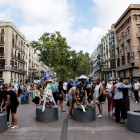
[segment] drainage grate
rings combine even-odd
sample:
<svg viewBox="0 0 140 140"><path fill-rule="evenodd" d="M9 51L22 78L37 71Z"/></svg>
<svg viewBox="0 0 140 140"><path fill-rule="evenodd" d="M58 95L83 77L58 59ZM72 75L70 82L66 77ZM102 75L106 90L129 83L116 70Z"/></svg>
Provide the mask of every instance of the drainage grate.
<svg viewBox="0 0 140 140"><path fill-rule="evenodd" d="M61 139L59 140L67 140L68 132L68 119L64 119L62 129L61 135Z"/></svg>

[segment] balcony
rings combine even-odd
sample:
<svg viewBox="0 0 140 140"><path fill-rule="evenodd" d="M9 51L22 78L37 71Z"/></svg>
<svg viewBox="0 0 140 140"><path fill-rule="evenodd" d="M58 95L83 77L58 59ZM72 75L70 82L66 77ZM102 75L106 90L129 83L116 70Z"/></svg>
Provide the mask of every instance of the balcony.
<svg viewBox="0 0 140 140"><path fill-rule="evenodd" d="M22 58L18 57L18 61L21 61L21 59Z"/></svg>
<svg viewBox="0 0 140 140"><path fill-rule="evenodd" d="M124 40L121 40L120 43L120 45L123 45L124 44Z"/></svg>
<svg viewBox="0 0 140 140"><path fill-rule="evenodd" d="M117 43L116 46L117 49L119 47L119 43Z"/></svg>
<svg viewBox="0 0 140 140"><path fill-rule="evenodd" d="M120 56L120 54L119 54L115 56L117 57L115 58L119 58Z"/></svg>
<svg viewBox="0 0 140 140"><path fill-rule="evenodd" d="M108 47L106 50L106 53L108 53Z"/></svg>
<svg viewBox="0 0 140 140"><path fill-rule="evenodd" d="M18 47L19 46L15 45L15 49L18 49Z"/></svg>
<svg viewBox="0 0 140 140"><path fill-rule="evenodd" d="M15 58L16 62L18 59L18 57L16 55Z"/></svg>
<svg viewBox="0 0 140 140"><path fill-rule="evenodd" d="M131 39L131 35L130 34L126 36L126 41L130 40Z"/></svg>
<svg viewBox="0 0 140 140"><path fill-rule="evenodd" d="M111 54L111 59L114 59L115 58L115 54Z"/></svg>
<svg viewBox="0 0 140 140"><path fill-rule="evenodd" d="M4 57L5 55L5 53L0 53L0 57Z"/></svg>
<svg viewBox="0 0 140 140"><path fill-rule="evenodd" d="M0 45L1 45L5 44L5 41L0 41Z"/></svg>
<svg viewBox="0 0 140 140"><path fill-rule="evenodd" d="M6 66L0 66L0 70L4 71L2 70L10 71L14 71L25 74L26 72L24 69L18 68L15 66L16 67Z"/></svg>
<svg viewBox="0 0 140 140"><path fill-rule="evenodd" d="M130 53L131 49L132 48L127 48L126 51L126 53Z"/></svg>
<svg viewBox="0 0 140 140"><path fill-rule="evenodd" d="M140 32L138 32L137 35L138 38L140 38Z"/></svg>
<svg viewBox="0 0 140 140"><path fill-rule="evenodd" d="M126 55L125 54L125 52L123 50L120 54L120 56Z"/></svg>
<svg viewBox="0 0 140 140"><path fill-rule="evenodd" d="M140 46L138 46L138 51L140 51Z"/></svg>
<svg viewBox="0 0 140 140"><path fill-rule="evenodd" d="M129 63L118 67L116 67L116 71L117 71L130 68L131 67L133 66Z"/></svg>

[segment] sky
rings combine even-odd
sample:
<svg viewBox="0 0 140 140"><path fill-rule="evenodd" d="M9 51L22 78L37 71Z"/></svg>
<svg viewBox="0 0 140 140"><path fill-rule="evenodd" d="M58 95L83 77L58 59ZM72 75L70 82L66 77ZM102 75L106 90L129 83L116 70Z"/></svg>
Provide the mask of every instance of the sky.
<svg viewBox="0 0 140 140"><path fill-rule="evenodd" d="M102 36L104 36L111 27L111 25L117 21L119 17L120 17L130 4L140 4L140 0L0 0L0 21L11 22L18 28L28 41L38 40L39 37L45 32L55 33L55 31L60 31L61 35L67 39L67 44L73 49L77 51L81 50L90 54L94 51L100 42Z"/></svg>

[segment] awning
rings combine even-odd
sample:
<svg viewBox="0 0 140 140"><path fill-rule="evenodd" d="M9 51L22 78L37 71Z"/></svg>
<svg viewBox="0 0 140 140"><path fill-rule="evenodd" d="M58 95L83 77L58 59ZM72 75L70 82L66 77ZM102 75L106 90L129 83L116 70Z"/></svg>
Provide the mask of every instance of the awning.
<svg viewBox="0 0 140 140"><path fill-rule="evenodd" d="M78 79L87 79L88 77L84 75L80 75L82 76L78 77Z"/></svg>

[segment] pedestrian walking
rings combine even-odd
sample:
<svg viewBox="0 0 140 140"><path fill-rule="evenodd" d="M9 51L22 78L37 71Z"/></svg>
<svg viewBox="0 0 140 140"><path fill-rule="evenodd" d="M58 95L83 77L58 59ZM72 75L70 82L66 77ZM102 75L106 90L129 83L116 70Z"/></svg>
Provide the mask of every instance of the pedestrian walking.
<svg viewBox="0 0 140 140"><path fill-rule="evenodd" d="M7 102L5 106L4 108L3 106L4 111L9 105L10 103L11 108L12 120L11 129L14 129L19 127L17 122L17 118L16 114L18 105L19 105L19 100L18 102L17 96L15 92L16 91L11 90L10 88L9 92L7 87L5 87L5 89L7 92Z"/></svg>
<svg viewBox="0 0 140 140"><path fill-rule="evenodd" d="M134 87L134 93L136 101L133 101L137 103L139 102L139 95L138 94L140 89L140 85L137 80L135 80Z"/></svg>
<svg viewBox="0 0 140 140"><path fill-rule="evenodd" d="M100 82L100 79L97 79L96 82L96 86L94 90L94 99L97 105L99 110L99 114L97 116L98 118L102 118L102 108L103 94L103 86Z"/></svg>
<svg viewBox="0 0 140 140"><path fill-rule="evenodd" d="M32 82L31 86L30 91L31 89L31 99L32 101L35 97L35 86Z"/></svg>
<svg viewBox="0 0 140 140"><path fill-rule="evenodd" d="M59 81L59 89L58 87L59 91L58 97L59 103L56 105L59 106L60 104L61 108L61 112L65 112L67 111L63 110L63 96L65 99L66 94L65 96L63 86L63 81Z"/></svg>
<svg viewBox="0 0 140 140"><path fill-rule="evenodd" d="M107 84L105 91L106 97L107 95L108 103L108 118L110 116L110 112L113 104L112 103L112 93L110 92L112 87L113 86L112 81L109 81Z"/></svg>
<svg viewBox="0 0 140 140"><path fill-rule="evenodd" d="M35 97L36 98L32 100L36 105L36 107L39 106L39 102L41 99L41 94L42 86L43 85L39 84L36 89ZM35 110L35 118L36 116L36 108Z"/></svg>
<svg viewBox="0 0 140 140"><path fill-rule="evenodd" d="M55 78L52 82L51 87L53 94L54 99L57 105L58 99L58 83L56 83Z"/></svg>
<svg viewBox="0 0 140 140"><path fill-rule="evenodd" d="M63 81L63 86L65 97L66 97L68 85L66 81ZM63 99L66 101L66 98Z"/></svg>

